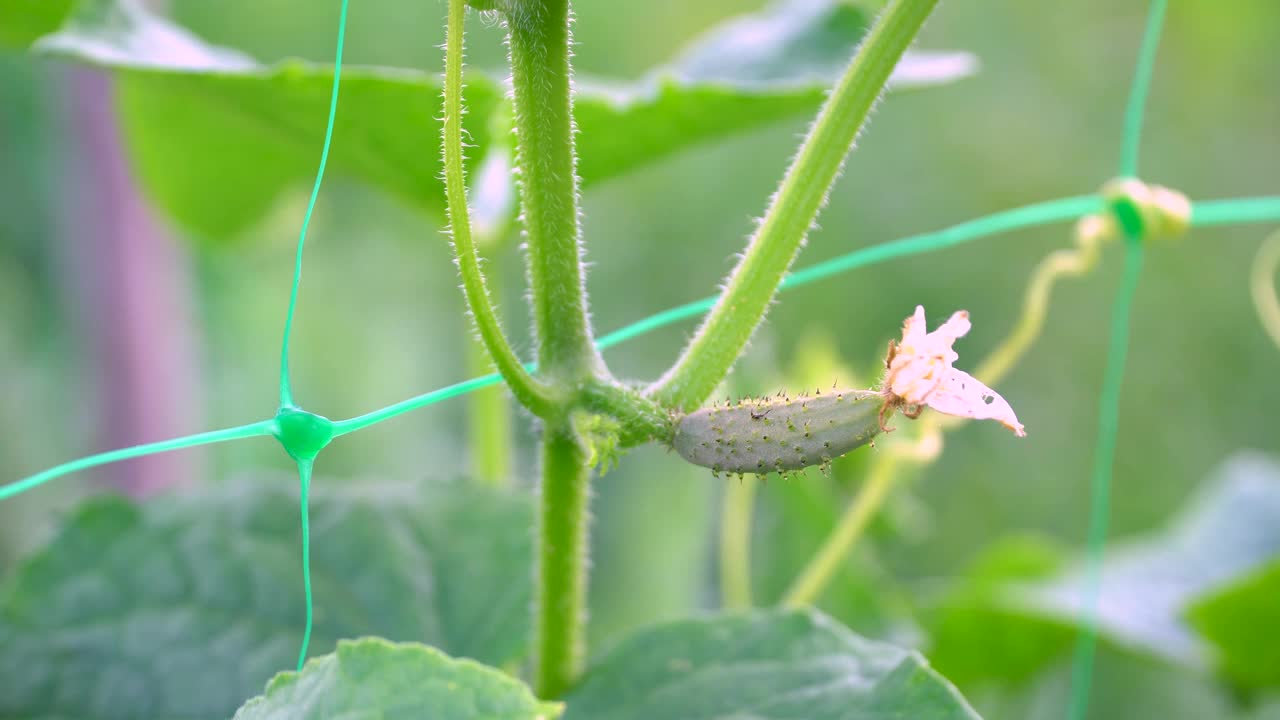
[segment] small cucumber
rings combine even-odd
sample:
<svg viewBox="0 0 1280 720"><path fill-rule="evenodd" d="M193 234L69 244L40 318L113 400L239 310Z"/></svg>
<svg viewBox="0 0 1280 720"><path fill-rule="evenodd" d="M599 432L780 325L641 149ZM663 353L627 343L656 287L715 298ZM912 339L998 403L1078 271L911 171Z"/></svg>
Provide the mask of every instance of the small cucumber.
<svg viewBox="0 0 1280 720"><path fill-rule="evenodd" d="M885 396L873 390L832 390L796 398L776 397L742 400L737 403L704 408L683 416L677 423L672 442L674 449L689 462L720 472L735 474L753 473L763 475L773 471L783 475L812 466L827 468L831 460L866 444L882 431L881 411L885 404Z"/></svg>

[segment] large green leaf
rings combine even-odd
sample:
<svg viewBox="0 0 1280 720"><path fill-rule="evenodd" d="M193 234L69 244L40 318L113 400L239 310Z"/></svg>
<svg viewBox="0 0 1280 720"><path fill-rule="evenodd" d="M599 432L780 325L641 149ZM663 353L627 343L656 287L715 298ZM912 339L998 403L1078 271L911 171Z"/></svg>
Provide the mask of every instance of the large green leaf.
<svg viewBox="0 0 1280 720"><path fill-rule="evenodd" d="M267 67L234 50L211 46L187 31L140 9L134 0L81 0L77 12L59 32L40 41L36 49L119 71L119 105L137 173L151 195L184 226L207 239L233 236L252 226L288 187L304 187L315 172L328 109L332 67L295 60ZM751 24L736 23L697 44L689 55L636 84L579 82L576 106L583 184L597 183L700 143L815 113L831 81L867 27L862 13L846 3L805 1L803 13L786 5L763 19L786 48L806 50L791 62L775 47L758 47L759 60L752 66ZM434 215L443 209L439 144L440 88L436 75L418 71L352 66L345 68L330 165L331 170L375 185ZM473 73L467 80L468 129L473 161L481 158L493 140L493 113L505 112L501 82ZM964 53L904 58L896 82L901 86L947 83L972 71L972 58ZM705 60L719 52L735 52L742 62L730 72Z"/></svg>
<svg viewBox="0 0 1280 720"><path fill-rule="evenodd" d="M1275 630L1280 627L1280 560L1275 560L1260 570L1196 600L1188 609L1187 618L1191 625L1212 644L1216 664L1230 681L1242 687L1280 687L1280 645L1277 641Z"/></svg>
<svg viewBox="0 0 1280 720"><path fill-rule="evenodd" d="M926 720L972 719L977 717L955 689L913 652L861 638L817 612L776 610L671 623L640 632L604 657L590 669L579 687L567 697L567 720L650 720L657 717L702 720L739 718L757 720L880 720L887 717Z"/></svg>
<svg viewBox="0 0 1280 720"><path fill-rule="evenodd" d="M963 680L1025 678L1066 648L1089 610L1096 610L1098 632L1103 640L1116 647L1202 670L1209 667L1211 652L1185 621L1186 606L1198 597L1230 584L1280 555L1280 464L1253 452L1231 457L1167 528L1149 536L1113 544L1107 549L1097 597L1087 598L1084 590L1090 586L1083 562L1077 560L1044 578L1061 557L1049 548L1005 547L991 557L980 580L968 580L936 605L933 628L934 655L943 668L959 672ZM987 657L987 663L969 663L971 657Z"/></svg>
<svg viewBox="0 0 1280 720"><path fill-rule="evenodd" d="M701 142L707 142L796 118L813 117L869 27L870 18L859 8L843 0L781 0L762 12L731 20L694 41L677 60L654 71L646 81L630 86L582 83L575 110L580 130L580 170L585 184L610 178ZM977 69L973 55L961 52L908 52L895 70L889 86L900 89L945 84L972 74Z"/></svg>
<svg viewBox="0 0 1280 720"><path fill-rule="evenodd" d="M117 70L118 102L137 174L153 198L184 225L204 237L219 238L239 232L261 217L287 187L303 187L315 175L330 102L332 67L296 61L265 66L236 51L206 44L184 29L146 12L130 0L82 0L77 12L61 31L36 43L39 50ZM334 172L358 177L428 211L440 211L443 201L438 133L441 102L439 82L421 73L380 68L345 67L330 162ZM499 103L500 90L491 83L472 80L466 98L474 119L487 117ZM467 126L473 142L483 147L489 143L488 124L478 121Z"/></svg>
<svg viewBox="0 0 1280 720"><path fill-rule="evenodd" d="M297 494L286 475L155 500L140 507L116 498L92 500L72 517L55 540L11 575L0 600L0 717L101 719L226 718L274 674L294 666L304 620ZM433 644L453 654L499 665L522 656L527 632L531 512L527 499L460 484L414 487L365 484L334 490L318 478L312 504L312 562L316 608L313 654L328 652L339 638L373 634Z"/></svg>
<svg viewBox="0 0 1280 720"><path fill-rule="evenodd" d="M817 84L826 88L847 66L871 21L865 10L846 0L777 0L763 11L733 19L711 30L693 42L674 63L663 71L686 82L713 83L742 88L783 88ZM901 88L945 84L976 72L977 61L970 53L909 51L899 62L890 79L891 87Z"/></svg>
<svg viewBox="0 0 1280 720"><path fill-rule="evenodd" d="M249 701L235 715L236 720L348 720L359 718L394 720L551 720L561 714L559 704L539 702L524 684L500 672L471 661L455 660L430 647L414 644L395 644L379 639L368 638L338 643L336 653L311 660L300 673L283 673L272 680L264 695Z"/></svg>

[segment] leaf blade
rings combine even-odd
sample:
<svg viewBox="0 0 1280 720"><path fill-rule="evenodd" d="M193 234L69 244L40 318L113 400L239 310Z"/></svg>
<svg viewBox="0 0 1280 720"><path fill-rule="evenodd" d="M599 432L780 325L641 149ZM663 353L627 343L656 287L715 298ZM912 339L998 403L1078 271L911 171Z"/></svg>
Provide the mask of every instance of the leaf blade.
<svg viewBox="0 0 1280 720"><path fill-rule="evenodd" d="M335 653L310 660L301 672L285 672L272 679L264 694L248 701L234 716L235 720L267 720L304 717L313 720L359 717L427 717L437 720L476 720L487 718L510 720L551 720L561 713L558 704L539 702L525 684L476 662L453 659L429 646L407 643L395 644L379 638L364 638L354 641L339 641Z"/></svg>
<svg viewBox="0 0 1280 720"><path fill-rule="evenodd" d="M0 592L0 636L7 651L0 657L0 716L102 718L225 718L277 671L292 667L302 632L303 610L296 494L285 477L276 482L234 483L137 506L118 498L95 499L84 506L51 545L23 563ZM453 654L498 664L514 661L525 653L531 588L525 566L530 554L532 511L528 498L461 483L420 487L373 485L334 490L317 481L312 497L313 563L316 605L315 652L327 652L339 638L373 634L431 643Z"/></svg>
<svg viewBox="0 0 1280 720"><path fill-rule="evenodd" d="M1186 503L1182 512L1162 530L1111 545L1104 562L1098 598L1083 598L1086 571L1083 559L1066 560L1066 554L1049 547L1020 544L997 546L989 553L986 565L933 604L929 611L933 647L929 654L962 682L1025 680L1065 652L1075 634L1084 626L1085 613L1095 608L1098 637L1109 646L1197 671L1209 668L1212 648L1196 633L1184 614L1200 598L1228 586L1280 557L1280 464L1260 453L1244 452L1229 458ZM968 662L974 656L988 658L986 663Z"/></svg>
<svg viewBox="0 0 1280 720"><path fill-rule="evenodd" d="M638 720L642 718L673 717L691 720L747 716L757 720L856 720L896 716L932 720L978 718L953 687L914 652L863 639L817 612L771 610L664 624L637 634L607 655L588 672L580 686L567 696L566 720Z"/></svg>
<svg viewBox="0 0 1280 720"><path fill-rule="evenodd" d="M144 11L132 0L84 0L60 30L37 43L38 51L116 71L120 77L120 110L137 177L162 209L203 240L242 238L288 189L305 186L314 171L324 128L332 70L330 65L293 60L265 66L237 50L208 44L187 30ZM848 3L804 0L798 4L812 7L799 16L785 3L752 21L776 24L789 49L811 47L801 62L788 63L773 54L725 76L691 62L688 55L637 83L579 82L575 110L583 187L606 181L694 147L786 121L812 116L866 28L865 17ZM433 72L353 65L345 67L330 161L330 171L375 185L414 208L440 218L444 208L439 147L440 82ZM506 112L503 81L472 73L466 80L467 129L472 170L494 143L494 115ZM974 71L972 55L952 53L930 58L905 58L894 83L901 88L951 82ZM726 33L714 31L694 48L711 55L734 42Z"/></svg>

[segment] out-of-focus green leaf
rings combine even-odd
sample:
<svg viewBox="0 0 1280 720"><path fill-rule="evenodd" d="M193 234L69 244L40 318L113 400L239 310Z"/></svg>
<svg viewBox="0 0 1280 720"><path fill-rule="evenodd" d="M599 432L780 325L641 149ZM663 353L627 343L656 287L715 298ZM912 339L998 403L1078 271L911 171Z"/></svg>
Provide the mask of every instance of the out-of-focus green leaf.
<svg viewBox="0 0 1280 720"><path fill-rule="evenodd" d="M235 720L345 720L351 718L418 718L434 720L552 720L561 714L559 704L539 702L526 685L496 670L471 661L452 659L431 647L415 644L394 644L381 639L367 638L359 640L339 642L335 653L310 660L300 673L288 672L274 678L263 695L249 701L235 715Z"/></svg>
<svg viewBox="0 0 1280 720"><path fill-rule="evenodd" d="M151 196L186 228L207 239L230 238L251 227L288 187L304 187L316 170L329 104L332 67L298 60L265 66L234 50L209 45L182 28L142 10L134 0L83 0L62 30L38 42L37 49L118 71L119 105L136 172ZM576 105L583 184L598 183L695 145L814 113L867 25L861 13L845 3L805 1L802 13L786 4L765 17L736 22L695 46L690 55L635 85L580 81ZM439 142L440 88L436 75L418 71L345 66L329 168L372 184L433 215L443 211ZM473 74L467 80L468 129L472 161L481 159L493 140L491 114L507 111L501 82ZM894 80L900 86L946 83L972 72L973 60L966 54L908 55ZM767 23L785 48L807 48L792 64L772 44L761 46L755 62L748 42L754 23ZM737 53L740 65L728 70L707 61L721 50Z"/></svg>
<svg viewBox="0 0 1280 720"><path fill-rule="evenodd" d="M293 668L304 621L297 497L285 475L153 500L140 507L115 498L93 500L76 513L53 542L10 575L0 600L0 717L105 719L226 718L278 671ZM462 484L407 486L364 485L334 491L318 478L312 500L312 564L316 607L312 653L329 652L338 638L375 634L399 640L428 642L452 654L500 665L522 656L527 632L531 511L527 498Z"/></svg>
<svg viewBox="0 0 1280 720"><path fill-rule="evenodd" d="M1026 681L1067 648L1075 634L1075 628L1068 623L1026 614L1024 609L1009 604L1003 596L1010 583L1033 581L1052 576L1062 563L1063 551L1035 537L1013 536L997 542L968 569L959 585L949 590L942 601L934 603L924 615L929 642L928 656L941 672L964 688L989 680Z"/></svg>
<svg viewBox="0 0 1280 720"><path fill-rule="evenodd" d="M1243 453L1230 458L1164 531L1109 546L1102 569L1100 591L1095 599L1086 597L1086 570L1079 560L1046 578L1043 573L1059 562L1054 550L1012 546L997 551L986 569L936 606L932 657L959 682L986 679L1025 679L1066 648L1089 608L1095 609L1100 638L1116 647L1198 669L1208 667L1210 652L1184 620L1186 607L1196 598L1234 582L1280 555L1280 466L1261 454Z"/></svg>
<svg viewBox="0 0 1280 720"><path fill-rule="evenodd" d="M847 66L872 21L864 9L844 0L779 0L761 12L734 19L708 32L689 46L665 72L686 82L716 83L731 87L756 88L785 88L817 83L823 87L829 86ZM916 87L949 83L977 72L977 61L971 54L963 52L913 52L905 54L889 79L892 88Z"/></svg>
<svg viewBox="0 0 1280 720"><path fill-rule="evenodd" d="M1280 560L1276 560L1260 570L1195 600L1188 609L1187 620L1214 648L1215 660L1225 676L1232 682L1243 687L1280 687L1280 646L1273 631L1280 626Z"/></svg>
<svg viewBox="0 0 1280 720"><path fill-rule="evenodd" d="M265 66L236 51L209 45L182 28L149 14L129 0L84 0L64 29L36 43L39 50L117 70L118 100L135 170L151 197L187 228L206 238L224 238L244 230L265 213L287 187L304 187L315 175L330 102L332 66L294 61ZM363 179L429 212L441 212L444 204L439 147L440 87L436 79L423 73L382 68L345 67L329 165L333 172ZM489 125L485 120L499 104L501 92L494 84L474 77L469 83L466 101L476 122L467 123L472 143L483 147L489 144Z"/></svg>
<svg viewBox="0 0 1280 720"><path fill-rule="evenodd" d="M642 631L602 658L567 699L566 718L578 720L650 720L657 717L690 720L749 718L756 720L868 720L895 717L928 720L972 719L977 717L954 688L913 652L861 638L817 612L773 610L666 624Z"/></svg>
<svg viewBox="0 0 1280 720"><path fill-rule="evenodd" d="M70 13L75 0L0 0L0 48L24 49L41 36L56 31Z"/></svg>
<svg viewBox="0 0 1280 720"><path fill-rule="evenodd" d="M828 91L850 60L871 22L862 9L840 0L784 0L759 13L732 20L695 40L675 62L657 69L647 81L628 86L583 82L575 110L580 130L580 171L585 185L616 176L697 143L707 142L797 118L815 116ZM890 79L890 87L902 89L950 83L976 72L976 58L965 52L907 52Z"/></svg>
<svg viewBox="0 0 1280 720"><path fill-rule="evenodd" d="M1084 567L1076 566L1052 581L1016 593L1017 601L1029 610L1054 618L1072 619L1081 617L1088 606L1096 603L1099 632L1120 646L1156 654L1171 660L1200 666L1205 660L1204 647L1182 620L1184 606L1195 597L1230 582L1275 558L1280 551L1280 467L1272 460L1259 454L1239 454L1229 460L1165 530L1146 538L1116 544L1109 548L1101 575L1101 592L1093 601L1083 595L1087 585Z"/></svg>

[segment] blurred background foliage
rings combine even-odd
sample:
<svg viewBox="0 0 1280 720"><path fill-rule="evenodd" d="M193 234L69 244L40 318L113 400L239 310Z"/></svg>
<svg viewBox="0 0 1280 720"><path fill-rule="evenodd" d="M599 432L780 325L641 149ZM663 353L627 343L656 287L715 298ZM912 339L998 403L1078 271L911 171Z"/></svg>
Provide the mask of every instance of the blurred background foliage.
<svg viewBox="0 0 1280 720"><path fill-rule="evenodd" d="M881 103L799 262L802 266L861 247L1037 200L1092 191L1114 172L1122 110L1146 2L944 2L920 39L923 48L971 50L982 63L978 75L941 89L895 95ZM1082 543L1108 312L1120 259L1112 248L1099 271L1056 288L1047 332L999 389L1027 425L1029 438L1017 442L996 427L970 426L950 435L944 456L900 491L823 605L862 635L927 645L918 613L994 546L1015 537L1069 551ZM91 339L113 310L85 299L84 286L104 252L73 218L78 183L74 68L8 51L0 56L0 480L8 481L108 444L113 394ZM1253 318L1245 280L1262 228L1203 230L1152 250L1137 303L1113 495L1113 537L1160 530L1222 463L1244 448L1280 456L1275 419L1280 358ZM466 377L468 332L450 251L437 221L370 187L336 174L326 184L312 229L294 347L294 390L308 410L345 418ZM714 291L759 215L804 127L794 121L686 152L589 189L584 203L593 317L600 332ZM1070 239L1067 226L1006 235L791 291L778 303L730 382L734 395L795 387L839 365L870 385L886 341L918 302L936 318L961 307L971 311L975 329L957 348L970 367L1012 326L1032 264ZM1142 154L1143 176L1199 199L1280 193L1279 3L1256 0L1229 4L1172 2L1158 62ZM157 370L145 402L166 406L172 434L262 419L275 408L277 348L306 186L299 184L249 229L228 240L195 236L164 222L177 250L172 265L185 273L168 327L152 326L147 347L164 347L178 328L192 345L191 361ZM650 446L595 483L591 632L594 651L603 651L638 626L718 606L715 541L722 481ZM760 0L615 2L576 0L576 64L583 77L638 79L717 21L762 7ZM1261 694L1240 695L1181 665L1106 645L1098 668L1093 718L1280 718L1280 705ZM319 484L466 476L466 401L450 401L343 440L321 458ZM756 601L775 601L855 489L864 458L852 457L830 481L818 475L767 485L756 508ZM329 62L338 3L169 0L167 13L211 43L232 46L264 62L293 57ZM348 62L440 70L443 5L436 2L354 1L348 31ZM1026 677L985 679L982 672L955 672L962 689L988 718L1058 718L1067 693L1068 655L1058 652ZM88 472L0 506L0 573L41 542L76 499L122 477L127 471ZM288 468L288 460L272 442L252 440L185 455L178 487ZM651 379L672 361L690 327L663 330L608 353L621 377ZM529 355L519 249L510 242L488 260L502 276L501 307L519 350ZM468 40L470 68L502 72L501 29L477 20ZM520 417L515 476L523 484L533 478L530 422ZM243 177L208 178L207 195L254 180L255 158L243 158Z"/></svg>

